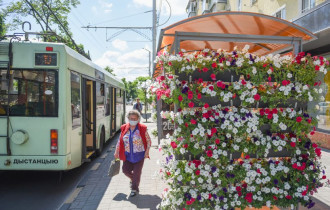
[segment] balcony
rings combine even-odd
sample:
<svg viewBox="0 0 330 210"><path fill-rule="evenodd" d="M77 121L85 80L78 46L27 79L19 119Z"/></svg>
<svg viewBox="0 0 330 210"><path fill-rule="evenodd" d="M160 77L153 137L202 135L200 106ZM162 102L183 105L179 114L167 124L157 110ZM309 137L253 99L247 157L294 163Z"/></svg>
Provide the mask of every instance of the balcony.
<svg viewBox="0 0 330 210"><path fill-rule="evenodd" d="M322 54L330 52L330 38L329 40L330 34L330 0L328 0L323 3L301 14L301 16L292 21L294 23L307 29L315 34L318 38L317 40L304 44L303 49L304 51L308 51L314 54Z"/></svg>
<svg viewBox="0 0 330 210"><path fill-rule="evenodd" d="M218 10L219 9L215 8L219 2L220 3L225 5L227 4L227 0L211 0L210 4L209 5L209 11L212 12L217 12Z"/></svg>
<svg viewBox="0 0 330 210"><path fill-rule="evenodd" d="M195 16L196 16L196 11L189 11L188 14L188 18Z"/></svg>
<svg viewBox="0 0 330 210"><path fill-rule="evenodd" d="M330 8L330 2L329 0L319 5L308 11L306 11L299 17L295 20L292 22L306 28L307 29L314 33L316 33L326 29L330 29L330 12L329 14Z"/></svg>

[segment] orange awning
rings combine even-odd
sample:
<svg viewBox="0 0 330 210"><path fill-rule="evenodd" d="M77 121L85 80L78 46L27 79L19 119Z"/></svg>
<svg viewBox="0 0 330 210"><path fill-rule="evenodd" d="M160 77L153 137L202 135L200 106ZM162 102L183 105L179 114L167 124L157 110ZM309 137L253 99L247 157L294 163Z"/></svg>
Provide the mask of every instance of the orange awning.
<svg viewBox="0 0 330 210"><path fill-rule="evenodd" d="M265 55L271 53L277 53L290 50L293 44L299 45L299 52L301 49L301 44L313 40L317 37L308 30L288 21L271 16L265 15L259 13L239 12L217 12L193 17L180 21L161 30L157 51L163 51L166 46L174 54L176 49L184 49L190 51L202 50L206 48L215 50L219 49L223 49L227 51L232 51L236 45L240 50L247 44L251 45L249 51L257 55ZM160 72L156 70L155 75L158 75Z"/></svg>

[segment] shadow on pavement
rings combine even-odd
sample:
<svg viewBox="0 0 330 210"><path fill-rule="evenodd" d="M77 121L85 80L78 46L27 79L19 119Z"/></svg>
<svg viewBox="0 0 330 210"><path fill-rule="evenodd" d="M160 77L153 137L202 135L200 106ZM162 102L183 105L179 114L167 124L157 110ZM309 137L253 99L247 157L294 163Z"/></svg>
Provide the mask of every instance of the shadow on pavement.
<svg viewBox="0 0 330 210"><path fill-rule="evenodd" d="M139 194L134 197L127 197L129 196L123 193L118 193L113 199L113 200L118 201L128 201L135 205L136 205L136 207L140 209L140 208L145 209L145 208L150 209L157 209L156 206L161 202L161 198L159 196L155 195L143 194Z"/></svg>

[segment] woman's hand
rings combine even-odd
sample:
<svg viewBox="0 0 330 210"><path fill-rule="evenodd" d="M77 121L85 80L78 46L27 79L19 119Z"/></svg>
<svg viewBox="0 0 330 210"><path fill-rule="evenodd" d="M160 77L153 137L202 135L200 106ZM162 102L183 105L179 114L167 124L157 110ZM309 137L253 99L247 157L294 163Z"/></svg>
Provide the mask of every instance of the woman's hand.
<svg viewBox="0 0 330 210"><path fill-rule="evenodd" d="M115 159L119 159L119 152L120 151L116 150L114 155Z"/></svg>
<svg viewBox="0 0 330 210"><path fill-rule="evenodd" d="M149 158L149 150L148 148L145 152L145 158Z"/></svg>

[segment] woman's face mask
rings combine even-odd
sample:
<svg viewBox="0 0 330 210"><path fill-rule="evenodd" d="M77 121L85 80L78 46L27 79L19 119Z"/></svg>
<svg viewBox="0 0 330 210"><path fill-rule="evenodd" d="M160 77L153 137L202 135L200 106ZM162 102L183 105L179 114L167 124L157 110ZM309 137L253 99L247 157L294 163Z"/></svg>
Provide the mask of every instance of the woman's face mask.
<svg viewBox="0 0 330 210"><path fill-rule="evenodd" d="M129 122L131 126L136 126L137 125L139 121L138 122L138 117L134 115L132 115L131 117L130 115Z"/></svg>
<svg viewBox="0 0 330 210"><path fill-rule="evenodd" d="M135 121L129 120L130 125L135 126L138 124L138 121Z"/></svg>

